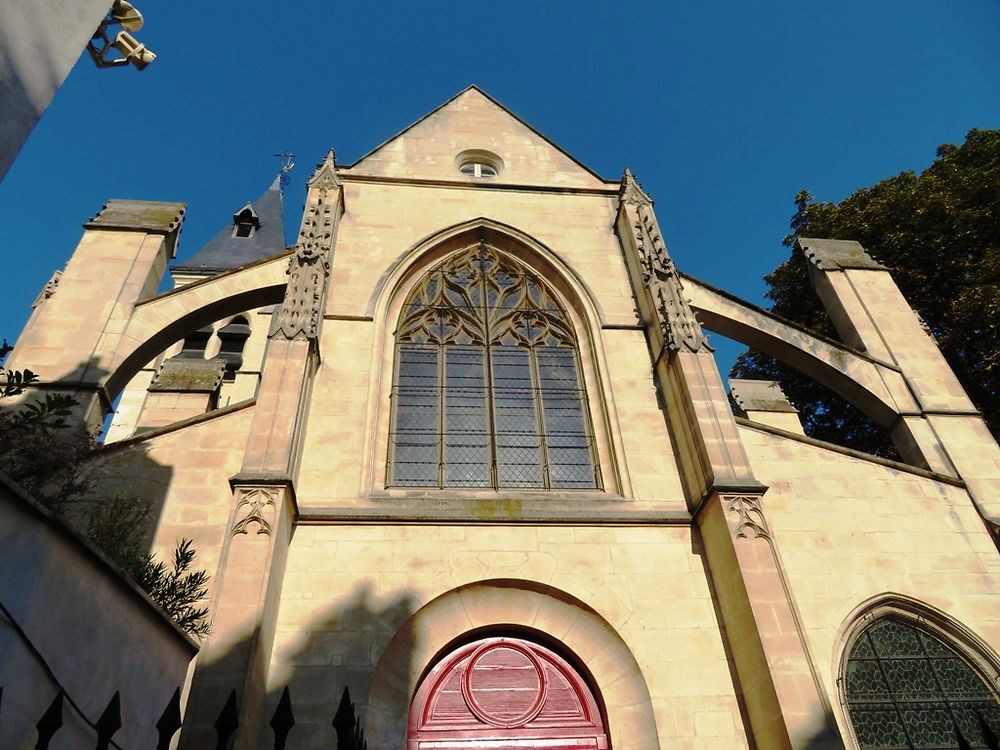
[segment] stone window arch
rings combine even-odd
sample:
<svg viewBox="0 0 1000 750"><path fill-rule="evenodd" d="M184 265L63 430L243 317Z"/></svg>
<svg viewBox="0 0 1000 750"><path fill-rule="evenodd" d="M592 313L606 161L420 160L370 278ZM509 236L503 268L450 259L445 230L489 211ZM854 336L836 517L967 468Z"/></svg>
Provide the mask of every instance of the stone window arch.
<svg viewBox="0 0 1000 750"><path fill-rule="evenodd" d="M997 690L999 674L994 660L976 640L939 615L883 605L867 613L854 628L845 646L840 683L841 697L854 745L861 750L905 750L923 748L938 750L980 749L994 747L1000 732L1000 695Z"/></svg>
<svg viewBox="0 0 1000 750"><path fill-rule="evenodd" d="M602 716L594 693L582 675L561 656L537 643L521 639L495 637L476 641L448 653L430 669L417 690L410 709L407 736L407 750L446 747L455 750L480 750L485 747L548 747L569 750L606 750L609 746Z"/></svg>
<svg viewBox="0 0 1000 750"><path fill-rule="evenodd" d="M386 484L390 487L457 487L491 489L600 489L601 480L575 330L553 290L525 265L483 242L449 257L429 270L411 291L402 308L395 334L395 360L391 398L392 411Z"/></svg>

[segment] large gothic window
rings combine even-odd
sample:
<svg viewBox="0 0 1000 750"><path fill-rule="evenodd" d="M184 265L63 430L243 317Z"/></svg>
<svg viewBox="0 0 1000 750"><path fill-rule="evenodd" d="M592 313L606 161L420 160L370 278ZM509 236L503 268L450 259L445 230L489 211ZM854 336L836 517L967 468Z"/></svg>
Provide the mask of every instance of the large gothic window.
<svg viewBox="0 0 1000 750"><path fill-rule="evenodd" d="M575 335L568 318L544 283L519 263L482 244L453 256L427 273L404 304L396 334L396 357L388 480L389 486L430 487L572 489L598 488L600 484Z"/></svg>
<svg viewBox="0 0 1000 750"><path fill-rule="evenodd" d="M876 621L858 636L849 653L846 675L846 698L851 721L861 750L961 750L965 748L996 748L996 738L1000 731L1000 705L995 694L965 659L936 637L900 619L890 617Z"/></svg>

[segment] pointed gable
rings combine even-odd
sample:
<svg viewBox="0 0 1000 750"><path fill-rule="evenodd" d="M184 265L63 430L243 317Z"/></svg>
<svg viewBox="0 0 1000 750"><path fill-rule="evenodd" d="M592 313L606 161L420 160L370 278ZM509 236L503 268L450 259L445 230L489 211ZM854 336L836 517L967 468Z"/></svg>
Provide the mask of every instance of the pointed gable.
<svg viewBox="0 0 1000 750"><path fill-rule="evenodd" d="M489 180L497 183L580 188L604 188L607 184L602 178L546 138L475 86L471 86L342 171L348 174L383 177L456 181L460 183ZM502 161L496 177L479 177L459 171L463 157L470 154L496 155Z"/></svg>

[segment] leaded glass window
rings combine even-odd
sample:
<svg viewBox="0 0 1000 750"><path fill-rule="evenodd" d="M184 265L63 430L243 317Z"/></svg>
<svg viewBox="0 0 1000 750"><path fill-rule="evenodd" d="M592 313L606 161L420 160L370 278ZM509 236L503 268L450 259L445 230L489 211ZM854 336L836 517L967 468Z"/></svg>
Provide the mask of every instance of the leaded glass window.
<svg viewBox="0 0 1000 750"><path fill-rule="evenodd" d="M854 642L847 661L846 694L849 713L861 750L960 750L964 748L989 748L1000 731L1000 704L992 690L969 664L951 648L932 635L900 619L891 617L879 620L865 629Z"/></svg>
<svg viewBox="0 0 1000 750"><path fill-rule="evenodd" d="M393 410L388 481L389 486L552 489L592 489L600 486L585 390L580 374L576 338L568 318L544 283L524 266L482 244L458 254L429 271L405 302L396 334L396 367L392 394Z"/></svg>

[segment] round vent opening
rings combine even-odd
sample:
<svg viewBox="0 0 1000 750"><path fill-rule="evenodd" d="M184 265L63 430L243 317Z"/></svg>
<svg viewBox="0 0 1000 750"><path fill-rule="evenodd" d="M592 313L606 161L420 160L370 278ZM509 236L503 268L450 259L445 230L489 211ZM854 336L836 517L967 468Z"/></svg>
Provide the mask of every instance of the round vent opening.
<svg viewBox="0 0 1000 750"><path fill-rule="evenodd" d="M456 167L461 173L474 178L489 178L498 176L503 169L504 163L500 156L492 152L480 149L471 149L460 152L456 157Z"/></svg>

